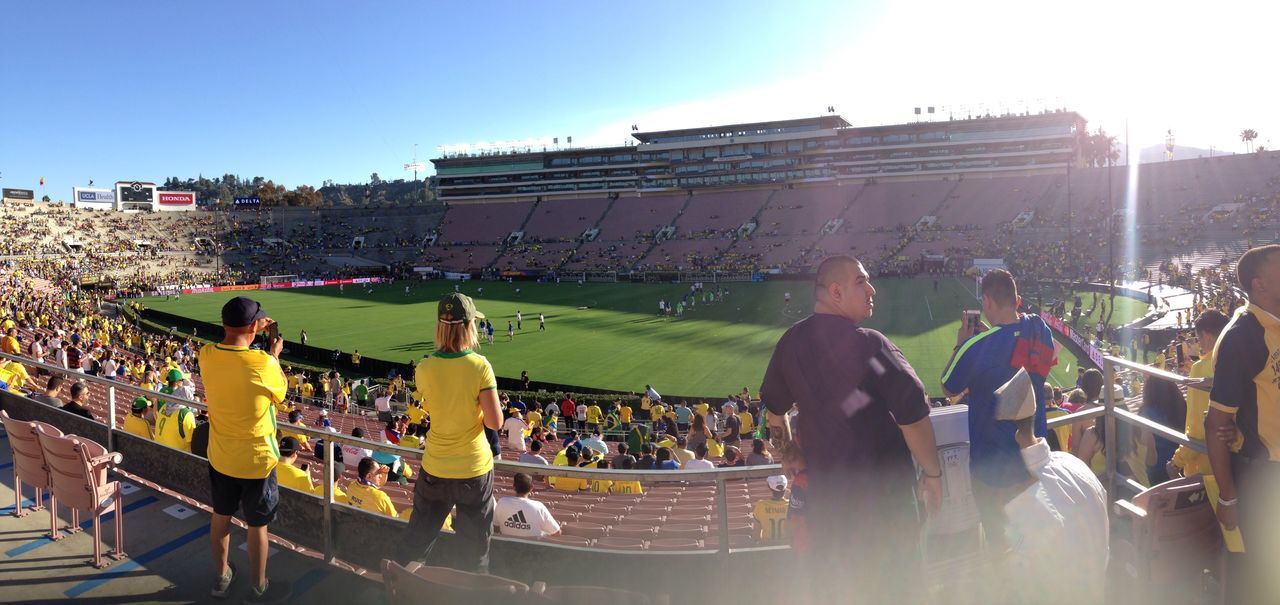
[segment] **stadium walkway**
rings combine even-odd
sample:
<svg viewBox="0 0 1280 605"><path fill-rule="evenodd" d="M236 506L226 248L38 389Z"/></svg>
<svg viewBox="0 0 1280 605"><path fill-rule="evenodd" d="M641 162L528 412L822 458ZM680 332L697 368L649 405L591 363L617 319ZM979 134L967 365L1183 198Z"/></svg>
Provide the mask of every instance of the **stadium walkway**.
<svg viewBox="0 0 1280 605"><path fill-rule="evenodd" d="M189 508L175 497L144 487L129 487L124 499L125 551L130 557L99 570L92 567L92 520L81 514L81 532L55 542L48 539L48 510L32 512L23 518L14 518L13 465L7 437L0 428L0 603L55 603L71 599L98 604L129 603L237 603L248 594L248 562L243 529L233 529L231 559L241 572L229 601L216 601L207 596L210 587L209 514ZM270 577L294 583L294 596L289 602L324 603L385 603L381 584L324 564L319 560L273 544L268 566ZM104 560L114 538L113 522L103 518ZM59 512L59 527L70 524L70 511L63 506ZM33 491L26 487L24 502L29 504Z"/></svg>

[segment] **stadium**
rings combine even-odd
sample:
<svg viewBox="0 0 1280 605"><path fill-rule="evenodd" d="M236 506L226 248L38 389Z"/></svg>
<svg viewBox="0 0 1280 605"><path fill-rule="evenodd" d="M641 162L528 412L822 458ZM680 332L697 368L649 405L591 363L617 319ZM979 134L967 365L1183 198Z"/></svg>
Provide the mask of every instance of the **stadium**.
<svg viewBox="0 0 1280 605"><path fill-rule="evenodd" d="M569 70L584 86L626 89L626 112L671 94L678 70L662 47L710 60L728 76L761 79L782 69L729 45L714 30L761 32L720 14L725 21L677 43L642 17L627 26L639 39L523 49L505 29L433 63L429 88L413 88L358 53L422 33L391 23L322 35L369 66L316 50L294 30L258 42L298 64L201 43L167 79L272 65L286 72L187 84L186 93L117 85L94 101L91 118L119 129L106 136L63 109L75 96L48 95L49 112L74 134L57 139L67 163L98 177L49 180L19 156L43 145L18 125L0 133L0 602L601 603L1279 603L1280 154L1242 131L1245 154L1179 147L1170 129L1153 156L1104 131L1117 123L1111 105L1021 101L1045 93L992 87L1008 98L881 119L861 97L899 100L877 65L936 51L927 23L887 59L858 55L857 110L779 111L764 93L749 109L691 117L696 102L648 115L620 141L588 90L525 94L529 74L548 81ZM414 178L176 176L197 161L307 177L296 165L331 157L386 170L386 149L417 129L375 117L453 99L431 127L472 139L403 166ZM520 129L566 125L611 133L582 139L523 136L486 95L518 97ZM934 65L892 69L901 79L950 81ZM141 64L139 40L96 50ZM503 85L486 89L458 77L457 66ZM985 82L980 58L955 78ZM313 16L268 14L261 21L295 24ZM605 87L590 71L628 72ZM570 22L526 26L578 33Z"/></svg>

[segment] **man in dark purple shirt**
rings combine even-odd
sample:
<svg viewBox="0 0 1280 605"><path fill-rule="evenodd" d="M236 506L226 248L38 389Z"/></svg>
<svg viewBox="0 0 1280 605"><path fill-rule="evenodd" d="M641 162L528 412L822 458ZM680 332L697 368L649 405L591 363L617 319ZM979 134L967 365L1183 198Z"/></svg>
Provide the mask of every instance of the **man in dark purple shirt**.
<svg viewBox="0 0 1280 605"><path fill-rule="evenodd" d="M914 503L916 487L929 512L936 511L941 499L941 474L925 388L898 348L879 332L859 326L872 315L875 291L862 264L849 256L836 256L823 261L816 276L814 314L792 326L777 343L761 388L761 398L769 411L771 435L780 434L785 448L801 447L809 483L804 515L809 543L793 544L807 577L793 585L808 585L815 591L813 601L839 602L872 589L900 602L911 595L919 569L919 521ZM918 482L912 462L913 455L923 472ZM794 407L798 413L794 424L787 422L787 415Z"/></svg>

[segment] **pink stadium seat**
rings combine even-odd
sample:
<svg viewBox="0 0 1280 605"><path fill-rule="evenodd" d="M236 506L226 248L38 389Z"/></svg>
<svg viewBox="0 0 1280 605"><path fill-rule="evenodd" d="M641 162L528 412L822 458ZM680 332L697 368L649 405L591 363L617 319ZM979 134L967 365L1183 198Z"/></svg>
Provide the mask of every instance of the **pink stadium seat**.
<svg viewBox="0 0 1280 605"><path fill-rule="evenodd" d="M123 495L119 481L106 481L107 470L120 462L123 457L118 453L109 453L98 444L78 437L49 433L37 426L36 431L49 468L54 495L73 510L72 528L78 527L78 511L85 510L93 516L94 539L94 566L100 568L104 566L102 561L100 516L114 511L115 537L114 550L108 555L117 560L124 558L123 545L123 515L121 510Z"/></svg>
<svg viewBox="0 0 1280 605"><path fill-rule="evenodd" d="M545 536L542 540L543 541L561 545L584 547L589 547L594 543L591 539L581 536L565 535Z"/></svg>
<svg viewBox="0 0 1280 605"><path fill-rule="evenodd" d="M603 537L596 540L595 547L603 549L626 550L643 550L647 544L643 539L630 537Z"/></svg>
<svg viewBox="0 0 1280 605"><path fill-rule="evenodd" d="M578 522L597 523L606 526L617 524L620 518L618 515L600 513L593 511L579 515Z"/></svg>
<svg viewBox="0 0 1280 605"><path fill-rule="evenodd" d="M631 511L632 505L628 504L615 503L611 500L605 503L597 504L591 510L596 513L601 513L623 515Z"/></svg>
<svg viewBox="0 0 1280 605"><path fill-rule="evenodd" d="M37 434L37 426L53 435L63 435L58 429L44 423L17 420L8 415L7 411L0 410L0 415L9 439L13 463L15 500L14 517L23 517L27 515L23 505L22 484L31 485L35 491L31 510L35 511L42 510L43 492L52 488L52 481L48 464ZM51 492L49 509L50 513L50 537L55 540L61 538L57 525L57 495Z"/></svg>
<svg viewBox="0 0 1280 605"><path fill-rule="evenodd" d="M1112 558L1127 571L1136 601L1146 601L1159 595L1169 595L1198 590L1201 585L1201 571L1207 569L1221 571L1224 553L1221 531L1199 475L1172 480L1150 488L1128 501L1117 501L1115 509L1118 521L1128 521L1128 531L1112 531L1118 538L1113 541Z"/></svg>
<svg viewBox="0 0 1280 605"><path fill-rule="evenodd" d="M698 550L703 548L703 542L697 539L687 538L677 538L666 537L662 538L656 538L649 541L649 550Z"/></svg>
<svg viewBox="0 0 1280 605"><path fill-rule="evenodd" d="M625 523L658 525L666 521L667 515L659 515L647 513L640 513L632 512L622 518L622 520Z"/></svg>
<svg viewBox="0 0 1280 605"><path fill-rule="evenodd" d="M528 585L496 576L466 572L440 567L428 567L414 561L406 566L385 559L382 563L383 580L389 602L406 604L471 603L502 605L517 602L530 592Z"/></svg>
<svg viewBox="0 0 1280 605"><path fill-rule="evenodd" d="M708 533L708 528L704 525L673 523L669 523L658 528L658 537L703 539Z"/></svg>
<svg viewBox="0 0 1280 605"><path fill-rule="evenodd" d="M601 524L576 521L575 522L562 524L562 531L564 535L575 536L598 540L608 535L608 527Z"/></svg>
<svg viewBox="0 0 1280 605"><path fill-rule="evenodd" d="M730 534L729 539L729 548L745 548L753 545L753 540L751 536L739 534ZM703 542L705 548L712 549L718 549L720 545L718 534L713 530L707 536Z"/></svg>
<svg viewBox="0 0 1280 605"><path fill-rule="evenodd" d="M642 525L628 525L615 525L610 528L609 535L616 537L631 537L643 539L651 539L657 536L658 532L656 526Z"/></svg>
<svg viewBox="0 0 1280 605"><path fill-rule="evenodd" d="M711 518L709 515L701 514L688 514L683 513L667 515L666 519L667 523L682 524L702 524L710 522Z"/></svg>

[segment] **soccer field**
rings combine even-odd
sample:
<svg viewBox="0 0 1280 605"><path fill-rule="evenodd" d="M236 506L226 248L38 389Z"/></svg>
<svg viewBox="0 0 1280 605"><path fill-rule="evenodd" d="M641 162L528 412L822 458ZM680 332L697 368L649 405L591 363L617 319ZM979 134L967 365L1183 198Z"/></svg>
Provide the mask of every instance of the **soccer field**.
<svg viewBox="0 0 1280 605"><path fill-rule="evenodd" d="M495 341L480 348L500 376L517 377L526 369L533 380L635 392L652 383L660 392L715 397L740 391L744 385L756 393L775 343L789 325L809 314L813 304L812 286L807 282L729 283L724 301L705 305L700 302L681 319L658 317L658 300L678 300L690 287L686 284L611 284L467 282L461 286L495 325ZM458 282L412 282L409 296L404 293L404 283L376 285L370 295L360 286L314 288L250 292L276 320L287 340L297 340L301 329L307 330L310 345L350 352L357 348L363 356L410 363L431 352L437 299ZM942 278L935 292L932 278L874 280L877 290L875 315L867 325L885 333L902 349L932 395L941 395L940 376L954 347L962 309L979 309L970 279ZM149 298L142 302L150 308L217 324L221 305L237 292L182 296L180 300ZM1074 385L1075 357L1065 350L1050 382ZM505 332L518 310L524 318L522 327L509 342ZM546 314L546 332L538 332L537 314ZM784 292L793 294L790 306L784 305Z"/></svg>

